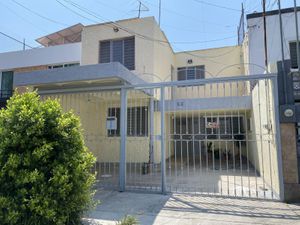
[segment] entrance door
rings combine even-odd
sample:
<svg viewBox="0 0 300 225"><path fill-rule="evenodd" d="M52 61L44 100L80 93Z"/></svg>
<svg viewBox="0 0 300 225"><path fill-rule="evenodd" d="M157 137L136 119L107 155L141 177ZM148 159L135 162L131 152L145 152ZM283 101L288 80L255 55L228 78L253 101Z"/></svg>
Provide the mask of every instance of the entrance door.
<svg viewBox="0 0 300 225"><path fill-rule="evenodd" d="M197 118L191 117L179 117L173 120L174 128L175 154L177 163L179 160L182 164L181 168L182 167L189 167L194 164L199 160L200 153L204 151L205 142L204 144L205 134L205 121L204 117Z"/></svg>

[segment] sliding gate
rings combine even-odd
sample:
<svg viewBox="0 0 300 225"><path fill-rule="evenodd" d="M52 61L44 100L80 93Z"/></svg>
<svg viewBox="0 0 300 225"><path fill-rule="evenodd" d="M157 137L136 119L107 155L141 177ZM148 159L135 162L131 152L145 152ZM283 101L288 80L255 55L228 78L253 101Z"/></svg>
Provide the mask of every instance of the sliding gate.
<svg viewBox="0 0 300 225"><path fill-rule="evenodd" d="M129 86L106 88L100 88L87 93L61 94L55 97L62 99L62 105L68 111L71 107L80 116L85 133L86 143L97 159L94 169L97 179L97 186L102 187L115 188L121 191L134 190L152 192L177 192L252 198L278 199L282 198L282 186L280 140L278 131L277 90L276 76L271 74L263 75L168 82Z"/></svg>
<svg viewBox="0 0 300 225"><path fill-rule="evenodd" d="M276 77L272 75L236 78L173 82L167 83L135 86L122 89L121 94L121 130L120 186L121 190L136 190L166 192L182 192L241 197L275 199L279 199L281 186L280 175L280 162L278 125L276 81Z"/></svg>

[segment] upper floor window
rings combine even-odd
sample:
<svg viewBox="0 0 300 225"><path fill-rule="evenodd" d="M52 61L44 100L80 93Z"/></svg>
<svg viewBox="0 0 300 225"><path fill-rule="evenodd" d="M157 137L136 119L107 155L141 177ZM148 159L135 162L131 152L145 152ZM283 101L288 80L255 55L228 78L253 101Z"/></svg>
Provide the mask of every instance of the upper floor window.
<svg viewBox="0 0 300 225"><path fill-rule="evenodd" d="M200 65L200 66L180 67L177 70L177 79L180 80L189 80L200 79L204 79L205 77L205 67L204 65Z"/></svg>
<svg viewBox="0 0 300 225"><path fill-rule="evenodd" d="M52 65L48 66L48 69L62 68L67 67L78 66L81 64L77 63L71 63L67 64L62 64Z"/></svg>
<svg viewBox="0 0 300 225"><path fill-rule="evenodd" d="M132 70L136 69L135 68L135 40L133 36L129 38L114 40L102 41L100 42L99 63L119 62L124 65L127 69Z"/></svg>
<svg viewBox="0 0 300 225"><path fill-rule="evenodd" d="M296 43L298 42L290 42L289 45L290 51L291 67L292 68L298 68L297 57L297 45Z"/></svg>

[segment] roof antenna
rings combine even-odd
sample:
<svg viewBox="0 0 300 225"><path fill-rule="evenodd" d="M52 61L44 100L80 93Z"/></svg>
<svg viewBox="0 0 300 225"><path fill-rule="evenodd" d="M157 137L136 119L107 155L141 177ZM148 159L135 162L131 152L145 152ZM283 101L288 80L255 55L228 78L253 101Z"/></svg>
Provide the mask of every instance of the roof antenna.
<svg viewBox="0 0 300 225"><path fill-rule="evenodd" d="M141 14L141 12L144 12L149 11L149 8L143 3L139 0L137 0L139 4L138 8L137 12L138 10L138 18L140 18Z"/></svg>

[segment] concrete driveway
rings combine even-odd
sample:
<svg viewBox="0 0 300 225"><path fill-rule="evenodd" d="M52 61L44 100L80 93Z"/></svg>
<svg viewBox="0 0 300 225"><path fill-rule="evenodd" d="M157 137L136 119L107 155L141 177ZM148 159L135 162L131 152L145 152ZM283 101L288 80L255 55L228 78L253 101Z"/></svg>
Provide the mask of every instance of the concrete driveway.
<svg viewBox="0 0 300 225"><path fill-rule="evenodd" d="M153 194L137 193L127 192L121 193L113 191L100 191L96 194L96 198L102 202L96 209L85 216L84 221L86 225L115 224L119 220L126 215L134 215L142 225L159 224L170 224L174 225L199 224L216 225L223 224L227 225L250 224L262 224L279 225L296 224L300 225L300 205L292 204L286 204L278 202L257 200L234 199L228 198L181 194L173 194L169 195Z"/></svg>

